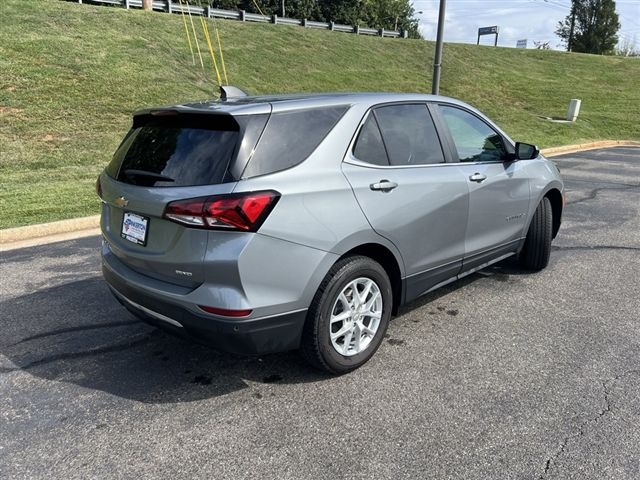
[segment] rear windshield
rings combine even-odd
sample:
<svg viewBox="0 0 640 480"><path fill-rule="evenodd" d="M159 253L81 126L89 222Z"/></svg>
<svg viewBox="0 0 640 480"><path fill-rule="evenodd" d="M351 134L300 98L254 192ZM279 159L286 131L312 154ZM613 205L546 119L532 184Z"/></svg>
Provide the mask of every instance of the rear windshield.
<svg viewBox="0 0 640 480"><path fill-rule="evenodd" d="M225 116L219 117L211 115L169 115L165 117L144 116L135 118L133 127L123 141L106 170L109 175L124 183L145 186L191 186L217 184L232 180L226 178L230 162L235 152L239 137L239 127L231 117Z"/></svg>

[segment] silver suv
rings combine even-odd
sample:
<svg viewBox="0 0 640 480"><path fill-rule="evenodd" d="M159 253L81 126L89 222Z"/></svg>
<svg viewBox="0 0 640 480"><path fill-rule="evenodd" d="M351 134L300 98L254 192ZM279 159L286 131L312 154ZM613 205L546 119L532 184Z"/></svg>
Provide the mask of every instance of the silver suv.
<svg viewBox="0 0 640 480"><path fill-rule="evenodd" d="M500 128L474 108L455 99L430 95L361 93L258 97L228 96L222 100L142 110L134 114L132 127L98 181L98 193L102 201L103 274L117 299L131 312L148 322L237 354L259 354L300 348L309 363L335 374L358 368L372 356L381 343L391 316L402 305L432 290L515 254L526 269L541 270L548 264L551 242L559 230L563 204L563 183L555 165L541 156L534 145L513 142Z"/></svg>

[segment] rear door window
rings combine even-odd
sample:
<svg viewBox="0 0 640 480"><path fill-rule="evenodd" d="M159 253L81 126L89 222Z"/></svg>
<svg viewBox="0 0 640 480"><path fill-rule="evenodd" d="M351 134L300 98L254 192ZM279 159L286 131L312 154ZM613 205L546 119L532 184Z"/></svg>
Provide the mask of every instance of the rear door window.
<svg viewBox="0 0 640 480"><path fill-rule="evenodd" d="M445 160L439 138L426 104L401 104L376 108L374 112L382 133L382 137L388 154L390 164L396 166L406 166L444 163Z"/></svg>
<svg viewBox="0 0 640 480"><path fill-rule="evenodd" d="M375 165L388 166L389 162L382 138L375 116L371 113L368 117L360 131L353 152L354 156L359 160Z"/></svg>
<svg viewBox="0 0 640 480"><path fill-rule="evenodd" d="M116 152L112 161L106 169L107 173L121 182L144 186L191 186L217 184L231 180L226 178L229 165L237 146L239 135L238 125L231 117L218 119L211 115L170 115L166 117L143 116L134 120L134 125Z"/></svg>
<svg viewBox="0 0 640 480"><path fill-rule="evenodd" d="M317 108L274 113L270 117L254 153L241 177L246 178L277 172L294 166L305 160L318 146L347 110L348 106Z"/></svg>

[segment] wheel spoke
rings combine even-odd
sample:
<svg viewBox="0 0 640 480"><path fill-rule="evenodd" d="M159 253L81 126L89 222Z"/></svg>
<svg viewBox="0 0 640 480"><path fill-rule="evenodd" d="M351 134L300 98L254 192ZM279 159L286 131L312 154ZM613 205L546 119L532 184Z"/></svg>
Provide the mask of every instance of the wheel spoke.
<svg viewBox="0 0 640 480"><path fill-rule="evenodd" d="M370 311L368 312L367 312L363 315L365 316L372 319L379 319L382 317L382 313L378 311Z"/></svg>
<svg viewBox="0 0 640 480"><path fill-rule="evenodd" d="M373 338L374 334L375 336L375 331L370 328L362 323L360 322L358 322L358 324L359 328L362 333L366 333L369 337Z"/></svg>
<svg viewBox="0 0 640 480"><path fill-rule="evenodd" d="M365 312L369 312L375 303L380 294L379 290L378 292L377 290L372 296L370 300L366 303L365 308L364 307Z"/></svg>
<svg viewBox="0 0 640 480"><path fill-rule="evenodd" d="M353 301L352 305L356 308L360 307L361 301L357 287L357 280L353 280L349 285L352 291L352 297Z"/></svg>
<svg viewBox="0 0 640 480"><path fill-rule="evenodd" d="M344 308L344 310L348 310L352 307L353 303L348 300L343 291L339 296L338 299L342 304Z"/></svg>
<svg viewBox="0 0 640 480"><path fill-rule="evenodd" d="M362 293L359 298L360 298L360 303L364 305L373 285L374 285L373 281L369 280L368 280Z"/></svg>
<svg viewBox="0 0 640 480"><path fill-rule="evenodd" d="M344 335L351 330L351 326L347 324L346 324L336 332L335 333L331 333L331 338L332 340L336 340L340 337Z"/></svg>
<svg viewBox="0 0 640 480"><path fill-rule="evenodd" d="M345 334L344 339L343 350L343 354L347 356L349 348L353 335L353 329L349 328L348 332Z"/></svg>
<svg viewBox="0 0 640 480"><path fill-rule="evenodd" d="M361 346L362 331L360 327L359 328L360 323L358 321L354 327L355 341L354 346L354 350L359 353Z"/></svg>
<svg viewBox="0 0 640 480"><path fill-rule="evenodd" d="M348 309L346 311L342 312L341 313L331 317L330 322L332 324L337 322L344 321L348 319L352 316L352 312Z"/></svg>

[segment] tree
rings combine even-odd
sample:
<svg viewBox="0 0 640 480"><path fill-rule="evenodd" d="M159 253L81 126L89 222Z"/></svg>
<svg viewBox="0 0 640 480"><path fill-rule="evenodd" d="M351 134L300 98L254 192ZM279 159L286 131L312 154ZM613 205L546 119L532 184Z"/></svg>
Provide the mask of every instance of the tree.
<svg viewBox="0 0 640 480"><path fill-rule="evenodd" d="M612 54L618 41L617 34L620 24L614 0L572 0L571 12L564 20L558 23L558 27L555 33L565 42L568 51L598 54Z"/></svg>
<svg viewBox="0 0 640 480"><path fill-rule="evenodd" d="M615 55L627 57L640 57L640 48L637 47L636 43L636 39L635 34L632 39L630 38L625 39L616 47L615 51Z"/></svg>
<svg viewBox="0 0 640 480"><path fill-rule="evenodd" d="M541 50L549 50L551 49L549 41L545 42L541 41L535 41L533 42L536 49Z"/></svg>

